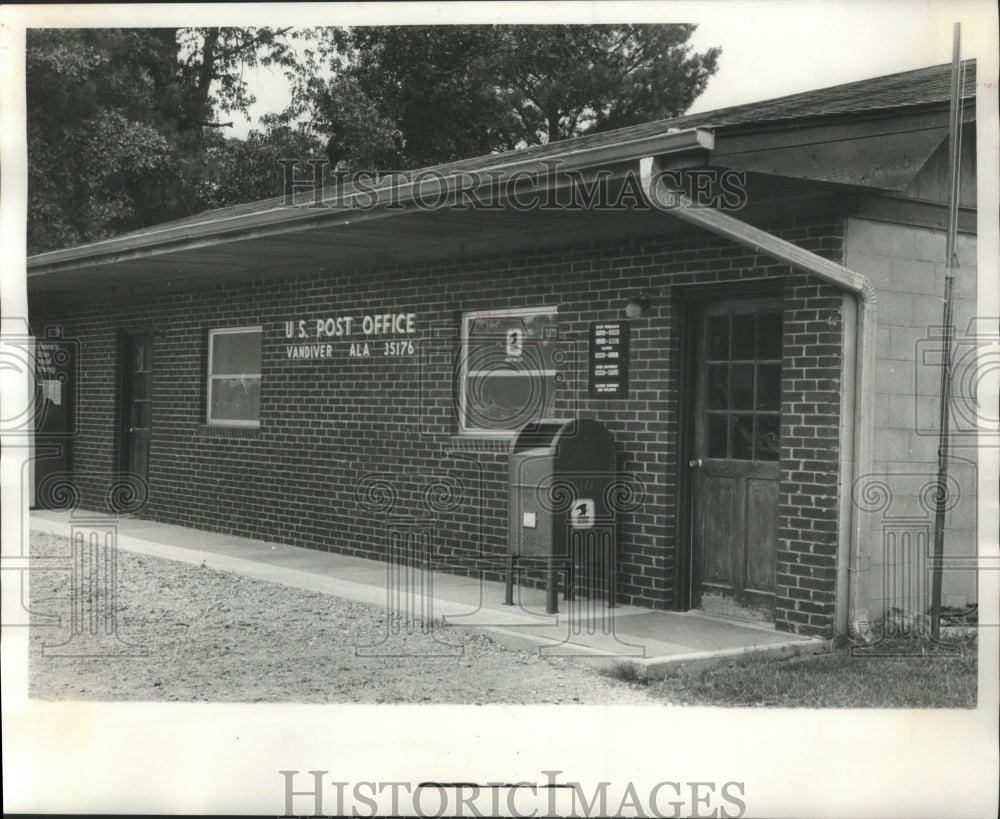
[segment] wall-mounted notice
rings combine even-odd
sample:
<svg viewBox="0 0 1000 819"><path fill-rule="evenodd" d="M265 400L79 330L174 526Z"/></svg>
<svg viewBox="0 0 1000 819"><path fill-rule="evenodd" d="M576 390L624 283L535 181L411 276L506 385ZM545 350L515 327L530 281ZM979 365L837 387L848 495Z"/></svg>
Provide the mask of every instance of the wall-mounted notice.
<svg viewBox="0 0 1000 819"><path fill-rule="evenodd" d="M590 323L589 388L589 396L596 398L627 398L628 387L629 343L630 336L629 323L624 321Z"/></svg>
<svg viewBox="0 0 1000 819"><path fill-rule="evenodd" d="M36 341L34 351L36 388L39 404L36 419L37 432L43 434L70 435L75 434L72 401L75 389L77 360L77 342L59 337L41 337Z"/></svg>

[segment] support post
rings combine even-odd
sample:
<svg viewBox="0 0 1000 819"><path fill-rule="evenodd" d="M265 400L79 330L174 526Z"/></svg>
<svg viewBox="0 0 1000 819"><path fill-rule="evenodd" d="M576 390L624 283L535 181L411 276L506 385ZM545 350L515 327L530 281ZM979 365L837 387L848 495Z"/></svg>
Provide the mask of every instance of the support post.
<svg viewBox="0 0 1000 819"><path fill-rule="evenodd" d="M552 614L558 613L558 588L555 555L550 554L547 559L546 576L546 614Z"/></svg>
<svg viewBox="0 0 1000 819"><path fill-rule="evenodd" d="M515 565L516 559L512 554L508 556L507 571L505 577L505 584L504 605L513 605L513 584L514 574L516 570Z"/></svg>

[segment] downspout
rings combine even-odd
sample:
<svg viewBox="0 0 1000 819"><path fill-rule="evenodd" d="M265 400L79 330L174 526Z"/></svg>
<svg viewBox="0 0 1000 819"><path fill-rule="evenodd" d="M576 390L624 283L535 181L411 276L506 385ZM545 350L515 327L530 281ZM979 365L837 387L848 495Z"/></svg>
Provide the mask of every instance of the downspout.
<svg viewBox="0 0 1000 819"><path fill-rule="evenodd" d="M873 398L872 381L874 372L876 323L876 292L870 281L863 275L720 211L696 204L683 192L667 188L658 157L640 158L639 165L642 188L650 204L688 223L782 262L852 293L857 301L857 319L855 353L854 442L853 475L841 485L842 503L851 498L854 482L871 471L873 442ZM848 610L846 619L839 610L834 617L839 631L846 625L852 635L865 636L868 632L868 615L861 580L867 554L863 515L857 504L851 502L850 547L848 557ZM842 550L838 547L838 564L843 563Z"/></svg>

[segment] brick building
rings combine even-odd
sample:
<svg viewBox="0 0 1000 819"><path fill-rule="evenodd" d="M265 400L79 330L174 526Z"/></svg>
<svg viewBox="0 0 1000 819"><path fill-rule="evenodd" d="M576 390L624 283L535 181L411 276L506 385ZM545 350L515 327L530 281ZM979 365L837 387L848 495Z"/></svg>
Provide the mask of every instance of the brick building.
<svg viewBox="0 0 1000 819"><path fill-rule="evenodd" d="M925 612L937 453L939 367L932 365L944 292L949 66L940 66L448 165L348 187L311 187L309 166L299 167L294 202L283 198L211 212L96 243L29 258L30 322L40 345L75 350L76 362L50 420L78 433L36 464L38 504L72 503L167 522L367 556L381 554L388 520L398 516L433 520L434 554L456 572L466 562L499 577L507 556L510 448L515 431L533 422L595 418L614 435L619 479L609 504L617 530L618 600L651 608L698 609L767 620L783 630L827 637L893 607ZM974 448L956 419L946 542L945 604L974 602L976 533ZM975 64L966 63L955 325L963 337L976 297Z"/></svg>

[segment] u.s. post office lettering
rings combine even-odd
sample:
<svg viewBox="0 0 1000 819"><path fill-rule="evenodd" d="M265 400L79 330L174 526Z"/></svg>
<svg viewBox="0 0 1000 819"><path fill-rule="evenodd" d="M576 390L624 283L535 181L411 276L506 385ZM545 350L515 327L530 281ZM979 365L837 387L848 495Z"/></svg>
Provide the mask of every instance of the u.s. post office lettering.
<svg viewBox="0 0 1000 819"><path fill-rule="evenodd" d="M359 316L331 316L308 319L289 320L284 322L284 334L286 339L294 339L299 343L286 345L286 359L326 359L338 357L345 353L349 358L374 356L393 357L412 356L416 350L412 338L417 332L415 313L372 313ZM348 341L346 350L328 340Z"/></svg>

